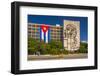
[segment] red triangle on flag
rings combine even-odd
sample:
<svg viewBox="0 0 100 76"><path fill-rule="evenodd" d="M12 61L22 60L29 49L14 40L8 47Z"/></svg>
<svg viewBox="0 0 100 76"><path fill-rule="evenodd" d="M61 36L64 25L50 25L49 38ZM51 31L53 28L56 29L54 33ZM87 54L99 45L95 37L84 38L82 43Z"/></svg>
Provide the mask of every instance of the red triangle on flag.
<svg viewBox="0 0 100 76"><path fill-rule="evenodd" d="M41 25L41 27L44 33L46 33L49 27L50 26L45 25Z"/></svg>

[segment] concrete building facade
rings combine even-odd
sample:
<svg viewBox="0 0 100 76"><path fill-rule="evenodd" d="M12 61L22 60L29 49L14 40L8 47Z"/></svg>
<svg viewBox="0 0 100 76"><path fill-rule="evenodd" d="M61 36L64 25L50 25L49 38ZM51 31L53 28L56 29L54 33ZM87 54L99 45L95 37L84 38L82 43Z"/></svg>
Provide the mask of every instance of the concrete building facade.
<svg viewBox="0 0 100 76"><path fill-rule="evenodd" d="M54 40L54 41L63 41L62 34L63 34L63 27L62 26L56 26L56 25L45 25L46 28L48 26L49 28L48 29L47 32L48 32L48 36L46 38L48 38L48 42L47 42L48 43L49 41ZM41 40L45 42L45 39L43 39L41 38L41 33L42 32L41 29L43 28L41 26L45 24L28 23L28 37L31 37L31 38L41 41ZM45 38L45 37L44 38Z"/></svg>

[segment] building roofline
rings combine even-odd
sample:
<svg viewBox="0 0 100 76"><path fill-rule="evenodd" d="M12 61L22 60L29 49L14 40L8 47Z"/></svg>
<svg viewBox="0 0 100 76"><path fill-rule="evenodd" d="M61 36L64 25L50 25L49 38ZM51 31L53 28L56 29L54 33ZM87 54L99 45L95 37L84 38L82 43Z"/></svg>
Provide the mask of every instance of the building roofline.
<svg viewBox="0 0 100 76"><path fill-rule="evenodd" d="M63 26L58 26L54 25L44 24L32 23L28 23L28 25L46 25L54 27L61 27Z"/></svg>

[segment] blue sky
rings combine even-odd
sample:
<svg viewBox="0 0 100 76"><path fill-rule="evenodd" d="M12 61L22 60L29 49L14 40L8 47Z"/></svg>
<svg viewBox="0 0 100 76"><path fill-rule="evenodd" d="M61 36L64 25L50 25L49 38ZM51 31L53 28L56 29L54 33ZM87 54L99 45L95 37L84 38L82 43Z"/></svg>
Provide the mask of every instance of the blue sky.
<svg viewBox="0 0 100 76"><path fill-rule="evenodd" d="M81 41L86 41L87 43L88 39L88 18L86 17L81 17L67 16L59 16L45 15L28 15L28 22L34 23L45 24L52 25L61 24L59 25L63 26L63 20L67 20L80 21L80 37Z"/></svg>

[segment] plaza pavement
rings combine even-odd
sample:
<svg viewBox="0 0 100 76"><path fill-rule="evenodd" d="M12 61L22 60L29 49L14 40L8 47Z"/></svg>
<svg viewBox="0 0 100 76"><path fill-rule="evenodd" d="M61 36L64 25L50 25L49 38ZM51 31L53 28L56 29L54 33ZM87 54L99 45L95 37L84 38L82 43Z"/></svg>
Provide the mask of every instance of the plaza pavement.
<svg viewBox="0 0 100 76"><path fill-rule="evenodd" d="M28 60L44 60L57 59L81 59L89 57L88 56L88 54L87 53L81 54L83 53L79 54L73 54L61 55L38 55L40 56L36 55L28 55Z"/></svg>

